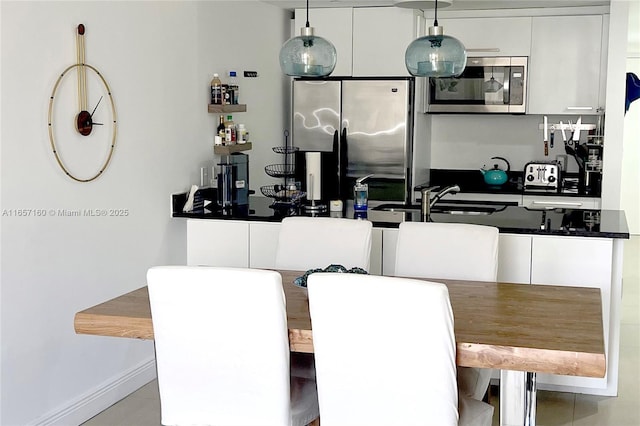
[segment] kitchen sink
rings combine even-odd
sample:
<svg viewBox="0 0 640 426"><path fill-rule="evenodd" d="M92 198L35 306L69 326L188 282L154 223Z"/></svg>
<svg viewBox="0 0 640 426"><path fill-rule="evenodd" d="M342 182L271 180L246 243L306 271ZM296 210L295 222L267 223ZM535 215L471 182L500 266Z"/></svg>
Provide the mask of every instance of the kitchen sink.
<svg viewBox="0 0 640 426"><path fill-rule="evenodd" d="M438 214L465 215L488 215L502 209L504 206L487 206L469 205L457 204L441 203L431 208L431 214ZM420 205L415 205L391 204L382 204L371 209L377 211L399 212L406 213L416 213L420 214L421 210Z"/></svg>
<svg viewBox="0 0 640 426"><path fill-rule="evenodd" d="M421 209L420 205L415 205L393 204L382 204L372 208L372 210L377 211L399 212L408 213L420 213Z"/></svg>
<svg viewBox="0 0 640 426"><path fill-rule="evenodd" d="M442 213L454 215L488 215L493 213L497 210L492 208L493 209L487 210L457 210L457 209L438 211L437 209L435 210L432 209L432 214L435 213Z"/></svg>

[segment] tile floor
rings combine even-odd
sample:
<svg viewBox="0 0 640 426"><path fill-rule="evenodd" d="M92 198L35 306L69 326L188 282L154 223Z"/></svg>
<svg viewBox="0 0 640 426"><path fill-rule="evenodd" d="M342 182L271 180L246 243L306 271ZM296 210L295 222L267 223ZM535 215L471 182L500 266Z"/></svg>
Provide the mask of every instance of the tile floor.
<svg viewBox="0 0 640 426"><path fill-rule="evenodd" d="M546 391L538 391L537 426L640 426L640 236L633 236L625 245L624 274L621 328L621 348L618 397L606 397ZM145 386L83 424L89 426L160 426L160 405L156 380ZM496 398L492 398L491 403L496 406L493 425L498 425L498 411ZM493 389L492 395L499 395L497 389Z"/></svg>

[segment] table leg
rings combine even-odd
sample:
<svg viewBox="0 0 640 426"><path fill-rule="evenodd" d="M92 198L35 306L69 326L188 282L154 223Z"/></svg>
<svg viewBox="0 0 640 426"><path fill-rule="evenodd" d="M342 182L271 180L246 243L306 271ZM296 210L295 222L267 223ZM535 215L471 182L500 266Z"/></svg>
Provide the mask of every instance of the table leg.
<svg viewBox="0 0 640 426"><path fill-rule="evenodd" d="M525 383L526 390L525 391L526 402L525 403L525 426L536 426L536 413L537 397L536 390L537 392L536 372L526 372Z"/></svg>
<svg viewBox="0 0 640 426"><path fill-rule="evenodd" d="M536 410L536 373L506 370L502 370L500 374L500 426L535 426Z"/></svg>

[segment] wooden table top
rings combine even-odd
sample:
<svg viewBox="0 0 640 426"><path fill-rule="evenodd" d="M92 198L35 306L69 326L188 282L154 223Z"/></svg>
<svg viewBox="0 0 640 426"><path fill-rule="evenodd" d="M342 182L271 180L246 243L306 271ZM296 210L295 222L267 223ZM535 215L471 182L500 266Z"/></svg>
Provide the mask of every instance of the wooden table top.
<svg viewBox="0 0 640 426"><path fill-rule="evenodd" d="M443 280L433 280L447 284L454 315L458 365L590 377L604 377L606 369L600 289L569 287ZM77 313L74 322L76 333L81 334L147 339L154 339L147 287L143 287ZM292 281L303 273L295 271L281 271L286 298L291 351L313 352L313 347L306 289L295 286Z"/></svg>

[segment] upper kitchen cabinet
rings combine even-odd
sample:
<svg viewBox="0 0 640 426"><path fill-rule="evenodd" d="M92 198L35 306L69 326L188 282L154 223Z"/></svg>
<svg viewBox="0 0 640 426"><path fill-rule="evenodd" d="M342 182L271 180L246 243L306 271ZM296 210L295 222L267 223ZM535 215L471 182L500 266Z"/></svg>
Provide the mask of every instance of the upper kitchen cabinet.
<svg viewBox="0 0 640 426"><path fill-rule="evenodd" d="M389 7L373 7L369 8L353 8L353 76L365 77L374 76L409 76L405 63L405 50L413 40L425 34L425 21L422 12L417 10Z"/></svg>
<svg viewBox="0 0 640 426"><path fill-rule="evenodd" d="M309 20L310 26L314 28L314 34L324 38L331 42L335 47L337 52L337 61L332 76L352 76L352 46L353 8L321 8L309 10ZM300 35L300 29L306 25L306 9L295 9L295 36Z"/></svg>
<svg viewBox="0 0 640 426"><path fill-rule="evenodd" d="M604 64L606 54L603 45L603 15L598 15L574 16L534 17L532 23L532 36L531 55L529 63L529 93L528 114L595 114L599 112L599 108L604 106L604 91L600 89L604 84Z"/></svg>
<svg viewBox="0 0 640 426"><path fill-rule="evenodd" d="M462 42L467 50L467 54L471 57L476 56L488 57L503 56L529 56L531 47L531 37L532 17L497 17L495 18L451 18L438 20L439 25L443 27L445 34L456 38Z"/></svg>
<svg viewBox="0 0 640 426"><path fill-rule="evenodd" d="M336 67L331 76L376 76L409 76L404 59L405 50L414 39L425 34L425 20L421 11L391 7L373 7L369 8L331 8L311 9L310 14L310 26L315 27L315 34L323 37L332 42L336 48L338 57ZM306 24L306 9L297 9L295 15L296 32Z"/></svg>

